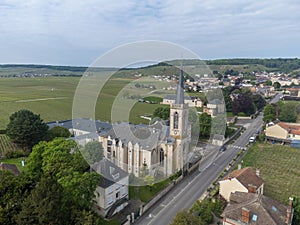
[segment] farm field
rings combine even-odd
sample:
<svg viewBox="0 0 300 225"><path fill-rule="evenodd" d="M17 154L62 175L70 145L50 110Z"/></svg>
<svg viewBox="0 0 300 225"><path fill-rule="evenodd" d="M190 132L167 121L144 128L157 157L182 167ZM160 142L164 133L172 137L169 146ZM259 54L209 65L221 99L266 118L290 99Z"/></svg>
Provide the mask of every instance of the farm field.
<svg viewBox="0 0 300 225"><path fill-rule="evenodd" d="M9 152L18 151L16 150L21 150L20 147L19 147L15 144L11 142L8 136L4 134L0 134L0 159L3 155L4 156Z"/></svg>
<svg viewBox="0 0 300 225"><path fill-rule="evenodd" d="M74 94L79 81L80 77L38 77L34 78L0 78L0 130L5 129L11 114L22 109L27 109L32 111L37 114L40 114L42 119L46 122L52 121L63 120L72 118L72 107ZM101 91L97 100L95 118L104 121L111 121L111 109L116 97L119 93L128 83L132 82L134 78L113 78L107 82ZM127 118L122 117L122 121L128 121L128 117L131 123L149 123L149 121L139 117L142 115L151 115L154 109L161 106L160 104L152 104L140 103L135 100L135 102L132 107L130 114Z"/></svg>
<svg viewBox="0 0 300 225"><path fill-rule="evenodd" d="M261 143L257 143L252 146L243 158L243 167L250 166L256 169L260 169L261 176L265 181L264 194L277 200L281 202L286 203L290 196L300 196L300 163L299 165L300 157L300 149L294 148L287 146L266 144Z"/></svg>

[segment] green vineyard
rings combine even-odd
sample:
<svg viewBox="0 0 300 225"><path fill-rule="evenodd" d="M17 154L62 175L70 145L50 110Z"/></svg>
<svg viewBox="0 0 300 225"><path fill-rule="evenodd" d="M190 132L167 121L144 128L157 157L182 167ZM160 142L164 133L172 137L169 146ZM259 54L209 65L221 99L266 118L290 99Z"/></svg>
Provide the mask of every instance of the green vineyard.
<svg viewBox="0 0 300 225"><path fill-rule="evenodd" d="M5 157L7 153L15 151L22 149L19 147L10 140L8 136L4 134L0 134L0 155L1 157Z"/></svg>

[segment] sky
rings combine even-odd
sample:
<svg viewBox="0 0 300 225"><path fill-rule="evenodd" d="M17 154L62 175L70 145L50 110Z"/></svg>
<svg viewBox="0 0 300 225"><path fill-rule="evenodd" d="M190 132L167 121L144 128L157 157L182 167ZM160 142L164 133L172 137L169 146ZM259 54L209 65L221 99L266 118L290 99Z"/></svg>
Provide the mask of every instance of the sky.
<svg viewBox="0 0 300 225"><path fill-rule="evenodd" d="M151 40L168 41L180 45L193 51L202 59L237 58L255 58L300 57L300 0L187 0L183 1L169 0L88 0L84 1L64 0L0 0L0 64L43 64L66 65L89 65L98 57L110 50L124 44L138 41Z"/></svg>

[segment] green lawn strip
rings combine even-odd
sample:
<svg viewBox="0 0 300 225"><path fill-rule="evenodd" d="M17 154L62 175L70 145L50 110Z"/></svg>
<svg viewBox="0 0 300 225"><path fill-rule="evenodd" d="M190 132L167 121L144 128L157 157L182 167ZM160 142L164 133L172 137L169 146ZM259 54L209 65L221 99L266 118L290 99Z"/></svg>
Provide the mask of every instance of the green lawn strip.
<svg viewBox="0 0 300 225"><path fill-rule="evenodd" d="M300 153L300 149L292 148L288 146L275 145L267 144L257 143L252 146L243 158L243 167L250 166L255 168L260 169L260 173L265 182L264 194L277 200L281 202L286 203L289 197L295 195L300 196Z"/></svg>
<svg viewBox="0 0 300 225"><path fill-rule="evenodd" d="M167 180L162 181L151 186L137 186L139 187L131 186L129 188L129 196L131 199L138 198L143 202L147 202L153 198L157 193L165 188L171 181L170 179L165 179Z"/></svg>
<svg viewBox="0 0 300 225"><path fill-rule="evenodd" d="M26 166L26 163L27 157L19 157L21 158L16 158L4 159L0 160L2 162L8 164L14 164L18 167L19 171L23 172L25 169L26 168L22 166L22 161L23 159Z"/></svg>

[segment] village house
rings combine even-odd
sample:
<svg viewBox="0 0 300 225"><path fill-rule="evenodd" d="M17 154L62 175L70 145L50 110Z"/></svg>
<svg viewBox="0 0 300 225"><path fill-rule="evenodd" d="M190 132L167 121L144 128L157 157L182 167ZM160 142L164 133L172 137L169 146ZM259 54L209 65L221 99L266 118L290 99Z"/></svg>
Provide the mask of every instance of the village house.
<svg viewBox="0 0 300 225"><path fill-rule="evenodd" d="M225 113L225 106L224 102L220 101L222 100L216 99L212 99L214 100L209 101L206 106L203 107L203 113L206 113L212 116L213 117L217 116L216 115Z"/></svg>
<svg viewBox="0 0 300 225"><path fill-rule="evenodd" d="M287 206L261 194L240 192L235 192L230 195L229 203L224 210L222 214L223 221L223 225L281 225L291 225L293 217L293 210L292 206L293 198L289 198L289 205Z"/></svg>
<svg viewBox="0 0 300 225"><path fill-rule="evenodd" d="M293 141L300 140L300 124L292 123L287 123L279 122L275 124L273 123L272 123L267 126L265 130L265 137L267 141L277 142L282 143L290 143Z"/></svg>
<svg viewBox="0 0 300 225"><path fill-rule="evenodd" d="M203 105L203 103L200 98L191 97L187 96L184 96L184 103L188 105L190 107L202 107ZM174 95L168 95L164 97L162 102L161 103L161 104L170 105L174 104L176 99L176 96Z"/></svg>
<svg viewBox="0 0 300 225"><path fill-rule="evenodd" d="M102 175L98 185L95 191L95 199L94 197L95 204L94 209L103 216L109 218L120 211L128 205L128 200L129 196L128 193L129 181L129 177L127 173L118 167L113 163L106 159L104 159L99 162L95 163L91 166L92 169Z"/></svg>
<svg viewBox="0 0 300 225"><path fill-rule="evenodd" d="M245 168L232 171L229 175L223 178L219 183L220 186L219 193L227 202L230 198L230 194L239 191L241 192L263 194L264 186L264 180L260 177L259 170L254 171L251 167L245 167Z"/></svg>

